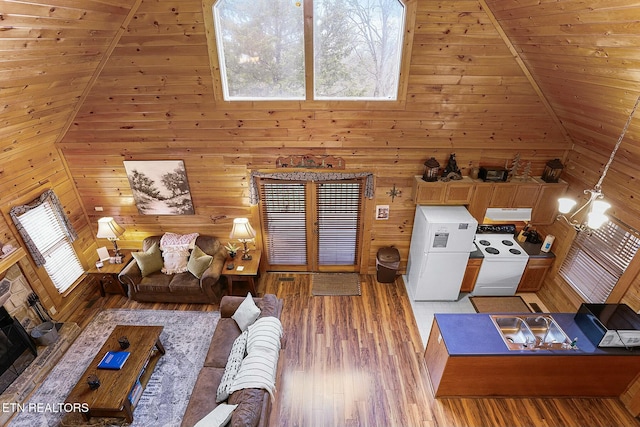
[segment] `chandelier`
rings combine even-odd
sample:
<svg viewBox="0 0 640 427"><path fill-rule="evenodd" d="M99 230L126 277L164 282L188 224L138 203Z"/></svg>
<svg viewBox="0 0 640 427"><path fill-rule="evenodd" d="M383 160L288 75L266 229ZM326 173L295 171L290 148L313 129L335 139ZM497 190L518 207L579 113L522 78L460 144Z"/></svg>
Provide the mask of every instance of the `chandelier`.
<svg viewBox="0 0 640 427"><path fill-rule="evenodd" d="M608 203L603 201L604 195L601 188L604 179L629 126L632 118L640 101L640 96L639 96L611 153L609 159L604 168L601 176L593 189L588 189L584 190L584 194L589 194L588 199L581 207L576 210L569 216L564 216L571 212L577 203L575 200L568 198L562 198L558 199L560 213L557 218L563 220L577 231L587 231L598 228L609 219L605 214L606 210L612 206ZM581 212L585 210L590 207L586 222L580 222L574 218Z"/></svg>

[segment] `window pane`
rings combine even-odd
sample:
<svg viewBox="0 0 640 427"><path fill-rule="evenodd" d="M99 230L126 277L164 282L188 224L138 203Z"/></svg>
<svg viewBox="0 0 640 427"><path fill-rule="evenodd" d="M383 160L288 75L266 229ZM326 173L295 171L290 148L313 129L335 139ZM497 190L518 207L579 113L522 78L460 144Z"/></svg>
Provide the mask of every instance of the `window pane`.
<svg viewBox="0 0 640 427"><path fill-rule="evenodd" d="M397 100L405 14L404 5L398 0L354 0L350 2L339 0L314 0L314 44L315 86L314 90L316 99L362 99Z"/></svg>
<svg viewBox="0 0 640 427"><path fill-rule="evenodd" d="M289 0L220 0L213 7L213 11L225 100L259 99L305 99L303 4Z"/></svg>

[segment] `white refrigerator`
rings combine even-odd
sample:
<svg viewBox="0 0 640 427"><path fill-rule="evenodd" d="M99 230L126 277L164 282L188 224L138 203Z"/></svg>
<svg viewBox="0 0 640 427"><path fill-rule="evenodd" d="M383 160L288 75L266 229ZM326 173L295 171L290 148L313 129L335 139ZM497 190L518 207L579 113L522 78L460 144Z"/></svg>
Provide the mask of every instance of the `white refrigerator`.
<svg viewBox="0 0 640 427"><path fill-rule="evenodd" d="M411 241L406 277L408 294L414 301L453 301L458 299L463 278L478 224L464 206L418 206L416 210Z"/></svg>

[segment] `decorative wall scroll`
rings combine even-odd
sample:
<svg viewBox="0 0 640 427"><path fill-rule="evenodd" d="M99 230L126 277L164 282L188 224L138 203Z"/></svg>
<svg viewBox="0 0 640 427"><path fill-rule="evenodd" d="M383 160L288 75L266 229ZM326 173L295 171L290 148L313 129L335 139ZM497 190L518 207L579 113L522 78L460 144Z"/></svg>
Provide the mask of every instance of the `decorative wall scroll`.
<svg viewBox="0 0 640 427"><path fill-rule="evenodd" d="M308 168L331 169L345 169L345 163L343 159L339 157L329 156L316 156L309 154L310 155L289 156L279 157L276 161L276 167L281 168Z"/></svg>
<svg viewBox="0 0 640 427"><path fill-rule="evenodd" d="M166 161L123 161L136 205L140 214L147 215L182 215L195 213L188 184L185 166L182 160L170 160Z"/></svg>

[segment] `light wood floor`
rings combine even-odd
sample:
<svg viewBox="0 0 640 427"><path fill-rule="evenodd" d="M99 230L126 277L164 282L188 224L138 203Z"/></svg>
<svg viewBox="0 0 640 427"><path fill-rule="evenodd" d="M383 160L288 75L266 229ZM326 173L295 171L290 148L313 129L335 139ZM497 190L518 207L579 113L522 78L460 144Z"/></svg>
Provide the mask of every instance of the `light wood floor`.
<svg viewBox="0 0 640 427"><path fill-rule="evenodd" d="M310 275L269 273L260 277L258 293L274 293L285 300L282 321L286 334L285 365L279 381L277 399L273 407L270 425L275 427L352 426L410 427L429 426L528 427L532 426L585 427L640 426L640 422L628 414L618 399L434 399L428 384L428 374L422 357L424 351L401 278L392 284L380 284L371 276L362 276L362 297L311 297ZM61 314L57 320L73 321L84 327L96 313L105 308L133 308L189 310L217 310L213 305L146 304L129 301L124 297L113 295L101 298L96 290L90 290L71 312ZM244 290L239 288L236 294L242 294Z"/></svg>

